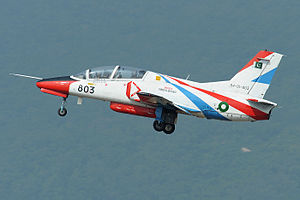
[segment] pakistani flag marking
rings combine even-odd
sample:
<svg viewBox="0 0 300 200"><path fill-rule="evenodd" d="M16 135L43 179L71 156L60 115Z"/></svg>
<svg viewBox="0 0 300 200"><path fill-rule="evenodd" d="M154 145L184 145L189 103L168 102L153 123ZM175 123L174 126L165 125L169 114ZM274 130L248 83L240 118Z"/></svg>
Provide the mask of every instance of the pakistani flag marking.
<svg viewBox="0 0 300 200"><path fill-rule="evenodd" d="M255 64L255 68L262 69L262 67L263 63L259 62L256 62Z"/></svg>

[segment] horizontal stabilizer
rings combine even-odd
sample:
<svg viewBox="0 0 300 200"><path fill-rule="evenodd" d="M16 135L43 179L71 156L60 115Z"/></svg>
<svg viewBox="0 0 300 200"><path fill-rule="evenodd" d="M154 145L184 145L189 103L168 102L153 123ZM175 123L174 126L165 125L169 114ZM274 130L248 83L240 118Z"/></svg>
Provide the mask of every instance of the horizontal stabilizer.
<svg viewBox="0 0 300 200"><path fill-rule="evenodd" d="M259 103L271 105L275 107L277 106L277 104L273 102L263 99L260 99L256 98L258 99L250 98L252 99L247 99L247 101L254 103Z"/></svg>
<svg viewBox="0 0 300 200"><path fill-rule="evenodd" d="M247 100L251 106L253 106L266 113L269 113L270 115L271 110L277 106L277 104L273 102L263 99L257 98L250 98L252 99L247 99Z"/></svg>

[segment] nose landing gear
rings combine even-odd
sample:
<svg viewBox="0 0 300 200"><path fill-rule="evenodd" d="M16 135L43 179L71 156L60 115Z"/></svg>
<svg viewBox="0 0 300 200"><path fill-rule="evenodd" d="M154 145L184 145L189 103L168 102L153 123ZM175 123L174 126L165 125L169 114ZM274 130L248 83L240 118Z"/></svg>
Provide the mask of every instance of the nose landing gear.
<svg viewBox="0 0 300 200"><path fill-rule="evenodd" d="M61 106L58 110L58 115L62 117L66 115L67 113L67 109L65 107L66 102L66 98L63 98L63 100Z"/></svg>

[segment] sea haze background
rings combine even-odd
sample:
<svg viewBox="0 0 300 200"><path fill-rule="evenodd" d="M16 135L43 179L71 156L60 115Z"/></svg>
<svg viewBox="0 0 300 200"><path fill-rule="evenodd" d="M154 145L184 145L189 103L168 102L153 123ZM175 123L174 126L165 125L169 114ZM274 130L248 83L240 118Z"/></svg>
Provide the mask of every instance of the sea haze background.
<svg viewBox="0 0 300 200"><path fill-rule="evenodd" d="M295 0L287 1L241 1L237 0L219 1L182 1L178 0L142 1L137 0L127 1L77 1L42 1L35 0L19 1L2 1L0 9L0 89L0 195L2 199L175 199L300 199L300 173L299 78L299 60L300 2ZM68 98L68 115L61 119L56 113L62 99L41 93L33 80L8 76L10 72L21 73L44 77L53 77L77 73L89 67L120 64L143 68L183 78L190 74L192 80L203 82L229 79L261 49L268 49L287 55L282 60L265 98L278 103L280 108L274 109L270 121L250 123L232 123L202 119L180 115L175 134L166 136L152 130L152 119L116 113L110 110L108 102L85 99L82 106L76 105L76 97Z"/></svg>

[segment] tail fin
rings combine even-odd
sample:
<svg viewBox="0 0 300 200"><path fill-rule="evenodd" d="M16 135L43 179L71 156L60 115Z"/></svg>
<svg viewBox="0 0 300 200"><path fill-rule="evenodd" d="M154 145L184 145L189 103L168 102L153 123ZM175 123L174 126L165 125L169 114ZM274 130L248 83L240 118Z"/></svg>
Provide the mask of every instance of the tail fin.
<svg viewBox="0 0 300 200"><path fill-rule="evenodd" d="M230 86L234 92L250 95L254 97L263 98L271 82L273 76L278 66L283 55L273 52L265 50L266 51L261 51L257 53L257 55L253 58L229 81Z"/></svg>

